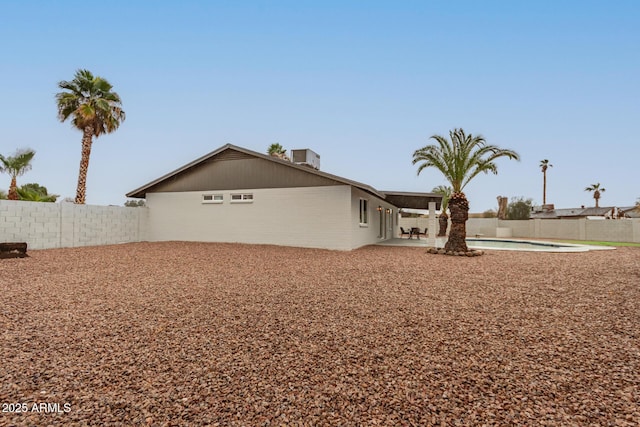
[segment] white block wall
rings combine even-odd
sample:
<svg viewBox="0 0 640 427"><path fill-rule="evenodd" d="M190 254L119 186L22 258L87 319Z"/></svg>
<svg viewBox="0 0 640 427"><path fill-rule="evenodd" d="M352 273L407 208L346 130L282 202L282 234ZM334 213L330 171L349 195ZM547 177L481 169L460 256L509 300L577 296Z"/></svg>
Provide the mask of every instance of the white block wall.
<svg viewBox="0 0 640 427"><path fill-rule="evenodd" d="M380 228L381 216L377 209L380 207L383 211L387 209L393 211L389 215L387 225L387 240L398 236L398 208L381 199L354 187L351 187L351 201L350 206L351 212L350 219L351 249L355 249L363 246L377 243L383 240L380 236L381 226ZM360 225L360 199L366 199L368 202L368 225ZM383 221L383 229L384 227L384 218Z"/></svg>
<svg viewBox="0 0 640 427"><path fill-rule="evenodd" d="M19 201L0 200L0 242L28 242L28 249L41 249L112 244L142 241L147 240L147 227L148 209L108 206L76 205L72 203L50 203Z"/></svg>
<svg viewBox="0 0 640 427"><path fill-rule="evenodd" d="M588 238L587 240L602 241L630 242L639 241L640 234L635 235L636 240L634 240L634 222L638 225L640 225L640 220L636 219L637 220L585 220L585 233Z"/></svg>
<svg viewBox="0 0 640 427"><path fill-rule="evenodd" d="M270 189L249 189L229 191L148 193L146 199L149 210L149 241L181 240L186 241L230 242L351 250L351 212L350 207L351 195L350 186L331 186ZM246 203L231 203L231 193L253 193L253 201ZM202 203L202 194L223 194L223 203Z"/></svg>
<svg viewBox="0 0 640 427"><path fill-rule="evenodd" d="M503 227L511 229L513 238L541 238L575 240L583 240L640 243L640 219L602 220L591 220L583 218L577 219L544 219L522 220L499 220L495 218L469 218L466 224L466 233L468 237L475 237L478 233L486 237L496 237L496 228ZM429 218L400 218L400 226L406 228L415 227L424 228Z"/></svg>

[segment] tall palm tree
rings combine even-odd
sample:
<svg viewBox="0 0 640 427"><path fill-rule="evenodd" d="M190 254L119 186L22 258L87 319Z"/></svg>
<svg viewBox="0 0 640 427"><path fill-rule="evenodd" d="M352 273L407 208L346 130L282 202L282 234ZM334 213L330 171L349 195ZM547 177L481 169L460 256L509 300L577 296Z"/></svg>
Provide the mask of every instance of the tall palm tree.
<svg viewBox="0 0 640 427"><path fill-rule="evenodd" d="M446 212L448 207L449 200L453 191L452 187L448 186L440 185L433 188L431 192L442 195L441 209L441 213L439 217L439 231L438 236L446 236L446 232L448 227L448 216Z"/></svg>
<svg viewBox="0 0 640 427"><path fill-rule="evenodd" d="M553 167L553 165L549 163L549 159L545 159L540 161L540 165L539 165L543 174L543 205L546 205L546 195L547 181L546 174L548 167Z"/></svg>
<svg viewBox="0 0 640 427"><path fill-rule="evenodd" d="M114 132L125 119L125 113L121 107L121 100L118 94L112 91L112 86L106 79L93 75L89 70L78 70L75 74L74 79L70 81L60 81L57 86L64 91L56 94L59 121L63 122L72 117L72 125L83 132L81 158L75 203L84 205L86 193L86 180L93 138L106 133Z"/></svg>
<svg viewBox="0 0 640 427"><path fill-rule="evenodd" d="M7 199L11 200L20 200L17 191L17 177L22 175L31 169L31 161L35 155L35 151L30 149L22 149L16 151L15 155L5 157L0 154L0 172L5 172L12 176Z"/></svg>
<svg viewBox="0 0 640 427"><path fill-rule="evenodd" d="M449 237L445 246L445 251L464 252L468 250L466 243L466 221L468 217L469 204L466 196L462 191L467 184L480 173L490 173L497 174L497 167L494 160L503 157L519 160L519 155L514 151L500 148L493 145L488 145L482 136L466 135L463 129L455 129L449 132L450 139L437 135L431 136L437 144L428 145L415 151L413 155L413 164L420 163L417 173L420 174L425 168L430 167L437 168L451 185L453 191L449 203L449 209L452 223Z"/></svg>
<svg viewBox="0 0 640 427"><path fill-rule="evenodd" d="M599 206L599 200L601 196L601 193L606 191L605 188L601 188L601 183L596 183L598 184L592 184L592 185L585 188L585 191L592 192L593 192L593 197L595 200L595 207L598 208Z"/></svg>

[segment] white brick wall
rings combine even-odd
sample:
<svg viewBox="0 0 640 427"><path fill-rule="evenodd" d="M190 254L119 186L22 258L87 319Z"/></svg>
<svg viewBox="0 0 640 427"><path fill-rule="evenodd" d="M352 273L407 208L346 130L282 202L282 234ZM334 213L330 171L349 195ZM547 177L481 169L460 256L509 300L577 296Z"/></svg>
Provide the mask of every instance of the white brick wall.
<svg viewBox="0 0 640 427"><path fill-rule="evenodd" d="M147 202L149 209L149 240L154 241L174 240L252 243L345 250L349 250L381 241L378 207L394 209L393 229L397 228L397 211L395 207L367 193L354 189L347 185L269 189L252 189L228 191L147 193ZM366 228L359 225L359 201L361 197L369 201L369 224ZM252 203L230 203L231 193L250 193L254 196ZM218 204L202 204L202 193L223 195L223 202ZM389 239L396 233L392 229L388 234Z"/></svg>
<svg viewBox="0 0 640 427"><path fill-rule="evenodd" d="M351 238L350 249L355 249L365 245L375 244L383 240L380 236L381 228L381 221L383 222L383 234L385 229L384 220L384 212L381 220L381 216L377 209L379 206L384 210L390 209L393 213L387 218L387 238L392 238L398 235L398 227L397 220L398 209L394 206L383 200L373 196L355 187L351 187L350 220L349 219ZM360 199L364 199L368 201L368 225L364 226L360 225ZM391 230L389 230L389 222L391 222Z"/></svg>
<svg viewBox="0 0 640 427"><path fill-rule="evenodd" d="M273 189L250 189L229 191L149 193L146 198L149 209L149 241L181 240L186 241L233 242L351 250L350 219L350 203L351 195L349 186L314 187ZM202 193L223 194L224 202L219 204L202 204ZM231 203L231 193L252 193L254 198L251 203Z"/></svg>
<svg viewBox="0 0 640 427"><path fill-rule="evenodd" d="M146 240L148 209L106 206L77 205L70 203L48 203L0 200L0 242L27 242L29 249L40 249L124 243Z"/></svg>

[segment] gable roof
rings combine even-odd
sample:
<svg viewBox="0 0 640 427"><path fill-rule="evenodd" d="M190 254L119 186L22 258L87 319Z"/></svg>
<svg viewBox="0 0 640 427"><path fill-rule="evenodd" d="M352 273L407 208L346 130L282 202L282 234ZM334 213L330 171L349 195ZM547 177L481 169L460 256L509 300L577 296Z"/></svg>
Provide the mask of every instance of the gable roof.
<svg viewBox="0 0 640 427"><path fill-rule="evenodd" d="M260 153L230 144L227 144L205 155L126 194L127 197L138 198L146 198L146 193L180 176L184 176L209 161L231 151L270 162L290 168L339 184L348 185L385 200L398 207L405 207L423 209L427 209L430 201L436 202L438 209L441 202L442 196L434 193L417 193L383 192L377 190L369 185L317 170L307 166L297 164L272 156Z"/></svg>

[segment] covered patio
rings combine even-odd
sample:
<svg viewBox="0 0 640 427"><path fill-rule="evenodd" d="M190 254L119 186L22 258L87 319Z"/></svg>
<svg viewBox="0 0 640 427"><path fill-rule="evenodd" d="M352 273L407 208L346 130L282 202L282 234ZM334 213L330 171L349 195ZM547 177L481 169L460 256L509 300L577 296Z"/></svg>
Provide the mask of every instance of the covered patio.
<svg viewBox="0 0 640 427"><path fill-rule="evenodd" d="M383 244L398 246L414 246L437 247L436 230L437 232L436 210L441 209L442 195L434 193L402 192L383 191L386 200L396 206L402 209L415 209L428 211L429 216L428 225L428 230L426 239L389 239L382 243Z"/></svg>

